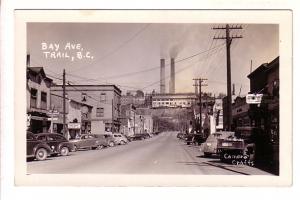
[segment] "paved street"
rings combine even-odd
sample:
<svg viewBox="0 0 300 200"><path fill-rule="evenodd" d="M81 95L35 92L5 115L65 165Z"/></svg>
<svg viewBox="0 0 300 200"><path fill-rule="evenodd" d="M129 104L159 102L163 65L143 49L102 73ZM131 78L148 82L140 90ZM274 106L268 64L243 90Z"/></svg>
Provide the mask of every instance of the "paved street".
<svg viewBox="0 0 300 200"><path fill-rule="evenodd" d="M51 157L44 161L29 161L27 167L29 174L38 173L54 173L58 174L77 173L103 173L107 174L112 173L139 174L196 174L233 175L269 175L268 173L253 167L221 163L217 157L211 158L204 158L199 151L199 146L190 146L185 144L184 141L177 139L175 132L163 132L157 136L143 141L133 141L126 145L112 147L99 150L91 150L87 151L83 150L75 152L71 152L68 157Z"/></svg>

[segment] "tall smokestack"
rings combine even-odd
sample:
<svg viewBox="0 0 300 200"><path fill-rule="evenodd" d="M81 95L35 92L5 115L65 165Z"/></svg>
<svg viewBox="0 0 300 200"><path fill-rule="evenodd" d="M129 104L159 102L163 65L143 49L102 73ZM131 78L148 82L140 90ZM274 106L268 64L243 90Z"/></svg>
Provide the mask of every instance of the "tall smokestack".
<svg viewBox="0 0 300 200"><path fill-rule="evenodd" d="M170 76L170 80L169 93L175 93L175 65L174 58L171 58L171 63Z"/></svg>
<svg viewBox="0 0 300 200"><path fill-rule="evenodd" d="M166 93L165 88L165 59L160 59L160 93Z"/></svg>

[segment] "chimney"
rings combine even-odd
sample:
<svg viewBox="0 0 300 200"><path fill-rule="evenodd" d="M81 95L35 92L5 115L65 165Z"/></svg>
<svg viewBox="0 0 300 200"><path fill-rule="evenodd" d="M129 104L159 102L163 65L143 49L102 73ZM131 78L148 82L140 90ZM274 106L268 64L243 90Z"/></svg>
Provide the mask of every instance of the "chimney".
<svg viewBox="0 0 300 200"><path fill-rule="evenodd" d="M166 93L165 88L165 59L160 59L160 93Z"/></svg>
<svg viewBox="0 0 300 200"><path fill-rule="evenodd" d="M26 61L26 67L30 67L30 54L27 54Z"/></svg>
<svg viewBox="0 0 300 200"><path fill-rule="evenodd" d="M171 58L171 62L170 77L170 82L169 89L169 93L175 93L175 65L174 58Z"/></svg>

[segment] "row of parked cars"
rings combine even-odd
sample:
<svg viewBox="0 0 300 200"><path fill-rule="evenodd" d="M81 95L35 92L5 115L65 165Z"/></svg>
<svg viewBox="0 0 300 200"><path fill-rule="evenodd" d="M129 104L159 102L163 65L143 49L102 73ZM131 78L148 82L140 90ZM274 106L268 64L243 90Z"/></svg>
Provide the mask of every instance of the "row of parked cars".
<svg viewBox="0 0 300 200"><path fill-rule="evenodd" d="M125 136L119 133L109 134L84 134L77 138L70 140L68 140L62 135L54 133L44 133L34 134L30 132L27 132L27 158L33 158L40 161L45 159L49 156L56 156L58 155L65 156L69 155L69 152L76 151L80 149L87 149L91 150L102 149L106 147L112 147L116 145L124 145L131 141L137 140L141 140L149 138L154 135L149 133L136 134L130 137Z"/></svg>
<svg viewBox="0 0 300 200"><path fill-rule="evenodd" d="M250 159L254 158L255 151L258 150L258 145L259 141L263 141L262 134L254 134L252 129L242 132L237 128L237 132L226 131L222 131L216 132L211 134L204 140L200 138L197 138L197 134L190 134L178 133L177 136L179 138L185 140L188 145L193 144L200 144L200 150L204 155L205 157L209 157L213 155L219 155L221 160L221 161L225 161L226 155L234 155L245 156ZM259 145L262 146L267 146L265 145Z"/></svg>

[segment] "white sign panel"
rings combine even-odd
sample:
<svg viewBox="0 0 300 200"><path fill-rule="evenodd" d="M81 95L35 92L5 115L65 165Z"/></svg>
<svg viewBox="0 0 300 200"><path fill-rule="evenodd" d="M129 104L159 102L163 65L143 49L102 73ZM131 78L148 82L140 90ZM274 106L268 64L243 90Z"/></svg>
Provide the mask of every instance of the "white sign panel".
<svg viewBox="0 0 300 200"><path fill-rule="evenodd" d="M48 111L47 114L50 115L59 115L59 112L56 110L52 111Z"/></svg>
<svg viewBox="0 0 300 200"><path fill-rule="evenodd" d="M81 124L79 123L69 123L68 126L69 129L80 129L81 128Z"/></svg>
<svg viewBox="0 0 300 200"><path fill-rule="evenodd" d="M260 104L262 100L263 94L248 94L246 97L246 102L249 104Z"/></svg>
<svg viewBox="0 0 300 200"><path fill-rule="evenodd" d="M57 121L59 119L57 118L49 118L46 120L51 121L52 120L53 121Z"/></svg>

